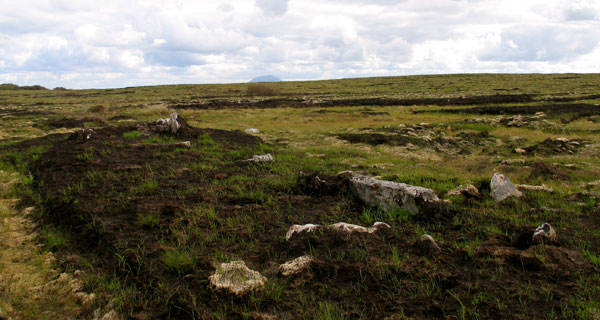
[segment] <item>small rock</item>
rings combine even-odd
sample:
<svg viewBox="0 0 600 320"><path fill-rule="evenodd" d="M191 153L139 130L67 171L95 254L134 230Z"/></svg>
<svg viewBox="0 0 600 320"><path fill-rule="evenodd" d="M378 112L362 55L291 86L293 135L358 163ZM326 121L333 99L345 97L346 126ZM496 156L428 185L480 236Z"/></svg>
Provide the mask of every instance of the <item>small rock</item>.
<svg viewBox="0 0 600 320"><path fill-rule="evenodd" d="M377 231L382 228L391 229L391 226L385 223L381 222L375 222L372 227L368 228L352 224L344 223L345 222L340 222L327 226L328 229L340 232L349 234L354 233L373 233Z"/></svg>
<svg viewBox="0 0 600 320"><path fill-rule="evenodd" d="M553 227L548 223L544 223L535 230L533 234L532 240L532 244L546 243L549 244L558 244L558 237Z"/></svg>
<svg viewBox="0 0 600 320"><path fill-rule="evenodd" d="M256 128L249 128L244 131L247 133L256 134L260 133L260 130Z"/></svg>
<svg viewBox="0 0 600 320"><path fill-rule="evenodd" d="M441 248L439 246L435 241L430 235L425 234L420 237L420 238L415 244L414 246L418 253L419 253L426 256L434 256L440 253L441 252Z"/></svg>
<svg viewBox="0 0 600 320"><path fill-rule="evenodd" d="M523 184L517 184L516 186L519 190L524 191L544 191L549 193L553 193L554 191L553 189L543 184L540 186L529 185Z"/></svg>
<svg viewBox="0 0 600 320"><path fill-rule="evenodd" d="M279 272L284 276L289 276L294 275L299 273L310 266L310 264L314 261L313 257L309 255L305 255L292 260L280 265Z"/></svg>
<svg viewBox="0 0 600 320"><path fill-rule="evenodd" d="M88 293L90 294L83 292L76 292L75 295L78 299L80 303L84 306L88 306L92 304L95 300L96 297L94 293Z"/></svg>
<svg viewBox="0 0 600 320"><path fill-rule="evenodd" d="M501 174L495 173L492 178L490 186L491 188L491 196L496 202L500 202L507 198L511 196L520 197L523 195L508 178Z"/></svg>
<svg viewBox="0 0 600 320"><path fill-rule="evenodd" d="M244 261L234 261L227 263L221 263L217 268L215 273L209 277L210 284L219 289L225 289L234 294L240 296L251 290L260 288L264 286L267 280L267 278L263 276L258 272L250 269L246 266Z"/></svg>
<svg viewBox="0 0 600 320"><path fill-rule="evenodd" d="M312 232L322 227L321 225L309 224L302 225L294 224L288 230L286 234L286 240L288 240L289 241L294 234L297 234L305 232Z"/></svg>
<svg viewBox="0 0 600 320"><path fill-rule="evenodd" d="M500 164L505 166L514 165L525 165L526 161L523 159L503 159Z"/></svg>
<svg viewBox="0 0 600 320"><path fill-rule="evenodd" d="M480 198L481 196L478 189L477 189L474 185L470 184L465 186L462 185L454 189L447 192L446 196L451 197L461 196L465 196L467 198Z"/></svg>
<svg viewBox="0 0 600 320"><path fill-rule="evenodd" d="M553 140L561 142L566 143L570 141L568 138L562 137L560 137Z"/></svg>
<svg viewBox="0 0 600 320"><path fill-rule="evenodd" d="M419 126L424 127L428 127L432 126L428 123L423 122L419 124Z"/></svg>
<svg viewBox="0 0 600 320"><path fill-rule="evenodd" d="M521 148L517 148L513 151L515 151L515 153L520 154L525 154L528 152L525 149Z"/></svg>
<svg viewBox="0 0 600 320"><path fill-rule="evenodd" d="M250 159L242 160L242 162L249 162L262 163L275 161L270 153L268 153L264 155L255 155Z"/></svg>

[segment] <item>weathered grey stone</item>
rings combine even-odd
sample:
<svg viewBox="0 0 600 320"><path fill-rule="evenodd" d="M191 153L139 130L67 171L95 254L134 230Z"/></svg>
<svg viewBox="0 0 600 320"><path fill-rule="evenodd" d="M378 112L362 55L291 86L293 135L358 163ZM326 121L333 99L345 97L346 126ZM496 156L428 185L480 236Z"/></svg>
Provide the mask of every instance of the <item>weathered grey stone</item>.
<svg viewBox="0 0 600 320"><path fill-rule="evenodd" d="M558 244L559 240L555 230L549 223L545 223L536 228L533 234L532 240L532 244L546 243L551 244Z"/></svg>
<svg viewBox="0 0 600 320"><path fill-rule="evenodd" d="M304 255L280 265L279 272L284 276L289 276L297 274L301 272L310 266L310 265L314 260L313 256L308 255Z"/></svg>
<svg viewBox="0 0 600 320"><path fill-rule="evenodd" d="M363 175L350 171L344 171L337 176L349 179L359 198L367 204L374 207L378 206L383 210L387 212L391 211L400 206L413 214L418 214L420 204L425 203L441 203L441 201L432 189L395 182L375 179L375 178Z"/></svg>
<svg viewBox="0 0 600 320"><path fill-rule="evenodd" d="M549 193L553 193L554 191L555 190L543 184L540 186L529 185L523 184L517 184L516 186L519 190L524 191L544 191Z"/></svg>
<svg viewBox="0 0 600 320"><path fill-rule="evenodd" d="M252 162L259 163L270 162L275 161L270 153L268 153L264 155L252 155L254 156L250 159L242 160L244 162Z"/></svg>
<svg viewBox="0 0 600 320"><path fill-rule="evenodd" d="M493 177L492 177L490 186L491 188L491 196L496 202L500 202L510 196L521 197L522 193L518 190L512 182L502 174L494 173Z"/></svg>
<svg viewBox="0 0 600 320"><path fill-rule="evenodd" d="M467 184L469 185L462 185L454 189L447 192L446 196L451 197L460 196L464 196L470 198L480 198L481 196L478 189L473 185L471 184Z"/></svg>
<svg viewBox="0 0 600 320"><path fill-rule="evenodd" d="M428 256L434 256L438 254L442 251L438 244L435 241L430 235L426 234L425 234L420 237L420 238L415 244L414 246L418 253Z"/></svg>
<svg viewBox="0 0 600 320"><path fill-rule="evenodd" d="M380 222L375 222L372 227L367 228L362 226L342 222L337 223L326 226L311 224L299 225L295 224L291 226L288 230L286 234L286 240L290 240L294 235L305 232L309 233L319 229L329 230L331 231L350 234L355 233L374 233L384 229L391 229L391 226L386 223Z"/></svg>
<svg viewBox="0 0 600 320"><path fill-rule="evenodd" d="M256 128L249 128L244 131L247 133L257 134L260 133L260 130Z"/></svg>
<svg viewBox="0 0 600 320"><path fill-rule="evenodd" d="M302 225L294 224L288 230L286 234L286 240L290 240L294 234L297 234L305 232L312 232L324 226L321 225L309 224Z"/></svg>
<svg viewBox="0 0 600 320"><path fill-rule="evenodd" d="M175 113L170 114L170 118L166 118L160 119L156 122L157 124L157 130L161 132L168 132L175 133L179 130L180 126L180 125L177 120L179 114Z"/></svg>
<svg viewBox="0 0 600 320"><path fill-rule="evenodd" d="M267 280L267 278L263 276L258 272L250 269L246 266L244 261L234 261L227 263L221 263L217 268L216 272L208 278L211 284L218 289L224 289L238 296L240 296L254 289L263 287Z"/></svg>

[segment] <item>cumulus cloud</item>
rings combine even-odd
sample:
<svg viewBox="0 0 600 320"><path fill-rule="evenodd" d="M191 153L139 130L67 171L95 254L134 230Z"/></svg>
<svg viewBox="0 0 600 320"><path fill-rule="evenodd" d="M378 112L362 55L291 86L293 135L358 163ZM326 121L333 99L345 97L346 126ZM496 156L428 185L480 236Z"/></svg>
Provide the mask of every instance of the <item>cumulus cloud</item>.
<svg viewBox="0 0 600 320"><path fill-rule="evenodd" d="M168 83L241 82L262 74L274 74L284 79L320 79L364 76L470 72L600 72L597 56L600 52L600 6L597 1L523 0L369 0L243 0L218 2L183 0L174 1L142 0L127 1L107 0L99 7L97 1L83 0L34 0L16 1L0 0L0 82L73 87L112 87Z"/></svg>

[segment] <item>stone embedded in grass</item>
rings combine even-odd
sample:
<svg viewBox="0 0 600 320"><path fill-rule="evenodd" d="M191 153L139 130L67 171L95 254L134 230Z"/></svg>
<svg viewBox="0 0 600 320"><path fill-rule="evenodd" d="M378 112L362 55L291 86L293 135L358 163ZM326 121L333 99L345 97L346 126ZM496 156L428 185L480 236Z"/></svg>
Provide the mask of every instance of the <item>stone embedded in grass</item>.
<svg viewBox="0 0 600 320"><path fill-rule="evenodd" d="M515 153L520 154L522 155L527 153L527 150L526 150L522 148L517 148L513 151L515 151Z"/></svg>
<svg viewBox="0 0 600 320"><path fill-rule="evenodd" d="M532 237L532 244L546 243L549 244L558 244L559 240L555 230L549 223L544 223L535 230Z"/></svg>
<svg viewBox="0 0 600 320"><path fill-rule="evenodd" d="M554 193L554 189L551 188L543 184L539 186L522 184L517 184L516 186L519 190L524 191L542 191L550 193Z"/></svg>
<svg viewBox="0 0 600 320"><path fill-rule="evenodd" d="M275 161L270 153L268 153L264 155L253 155L253 157L249 159L243 160L241 161L244 162L249 162L262 163Z"/></svg>
<svg viewBox="0 0 600 320"><path fill-rule="evenodd" d="M286 240L290 240L293 236L297 234L306 232L307 233L314 232L315 230L322 229L337 232L349 234L356 233L367 233L371 234L379 231L385 229L391 229L391 226L385 223L381 222L375 222L372 227L368 228L352 224L341 222L337 223L326 226L311 224L299 225L295 224L291 226L286 234Z"/></svg>
<svg viewBox="0 0 600 320"><path fill-rule="evenodd" d="M427 256L434 256L440 253L441 252L441 248L439 246L431 236L427 234L425 234L420 237L420 239L416 241L414 245L415 249L419 254Z"/></svg>
<svg viewBox="0 0 600 320"><path fill-rule="evenodd" d="M298 234L300 233L307 232L309 233L314 231L324 226L321 225L309 224L302 225L294 224L288 230L286 234L286 240L290 240L294 234Z"/></svg>
<svg viewBox="0 0 600 320"><path fill-rule="evenodd" d="M179 129L182 126L177 122L178 114L174 112L170 116L170 118L166 118L160 119L156 121L158 131L176 133Z"/></svg>
<svg viewBox="0 0 600 320"><path fill-rule="evenodd" d="M503 159L500 164L504 166L519 165L525 165L526 161L523 159Z"/></svg>
<svg viewBox="0 0 600 320"><path fill-rule="evenodd" d="M244 131L247 133L256 134L260 133L260 130L256 128L249 128Z"/></svg>
<svg viewBox="0 0 600 320"><path fill-rule="evenodd" d="M301 272L310 266L310 265L314 260L313 256L308 255L304 255L280 265L279 272L284 276L288 276L295 275Z"/></svg>
<svg viewBox="0 0 600 320"><path fill-rule="evenodd" d="M259 272L249 269L246 265L244 261L234 261L227 263L221 263L217 268L215 273L209 277L210 284L218 289L224 289L238 296L240 296L252 290L260 288L264 286L267 280L267 278L261 275Z"/></svg>
<svg viewBox="0 0 600 320"><path fill-rule="evenodd" d="M478 189L473 185L471 184L467 184L469 185L462 185L454 189L447 192L446 196L450 197L463 196L467 198L481 198L481 194L480 194Z"/></svg>
<svg viewBox="0 0 600 320"><path fill-rule="evenodd" d="M507 198L511 196L520 197L523 195L515 186L511 181L502 174L494 173L493 177L492 177L490 186L491 188L491 196L496 202L500 202Z"/></svg>
<svg viewBox="0 0 600 320"><path fill-rule="evenodd" d="M421 204L441 203L441 201L432 189L395 182L375 179L375 178L363 175L350 171L344 171L337 176L349 179L358 197L368 205L375 207L379 207L386 212L393 211L396 207L401 207L413 214L419 214Z"/></svg>

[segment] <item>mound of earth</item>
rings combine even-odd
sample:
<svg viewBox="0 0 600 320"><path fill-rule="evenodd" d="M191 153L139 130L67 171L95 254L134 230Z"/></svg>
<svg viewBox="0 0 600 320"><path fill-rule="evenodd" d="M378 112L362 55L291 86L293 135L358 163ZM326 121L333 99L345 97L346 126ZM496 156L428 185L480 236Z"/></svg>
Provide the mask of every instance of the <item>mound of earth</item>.
<svg viewBox="0 0 600 320"><path fill-rule="evenodd" d="M566 138L549 138L541 142L529 147L523 149L529 154L553 155L562 154L574 154L578 152L580 148L584 147L584 141L575 139L570 140Z"/></svg>
<svg viewBox="0 0 600 320"><path fill-rule="evenodd" d="M474 152L478 149L491 147L496 144L496 140L486 131L476 133L470 132L461 132L454 136L449 136L439 129L434 129L421 125L415 125L407 126L403 125L398 128L384 128L385 133L346 133L337 135L338 138L353 143L365 143L371 145L382 145L399 146L411 148L415 147L430 148L438 152L452 154L469 154Z"/></svg>
<svg viewBox="0 0 600 320"><path fill-rule="evenodd" d="M387 213L363 207L344 181L332 175L317 173L300 176L295 159L288 160L292 169L278 170L279 151L264 145L259 138L242 132L194 128L181 119L177 133L156 133L153 129L155 122L94 129L89 138L76 139L66 135L55 135L48 149L31 164L34 191L44 207L42 222L56 226L65 233L69 241L57 250L56 255L66 268L80 269L118 288L97 298L107 303L117 294L125 295L120 311L126 317L137 319L169 318L174 319L249 318L259 315L281 318L315 319L327 314L350 318L392 318L402 316L418 319L440 318L464 314L464 309L458 301L468 301L471 312L482 318L508 318L529 319L539 316L540 310L558 313L563 309L563 298L570 297L582 274L594 274L599 271L576 252L575 244L569 246L570 235L556 228L564 246L514 244L523 233L522 227L492 215L483 215L472 207L432 207L414 216L398 211ZM237 296L210 285L210 278L222 263L242 260L248 268L265 276L264 286L247 295ZM288 241L285 237L290 226L344 222L369 227L382 219L392 227L374 232L340 233L320 230L296 235ZM439 243L440 251L433 255L426 255L415 249L415 241L423 236L422 225ZM310 255L311 264L292 275L281 275L279 265ZM417 126L398 129L402 135L422 140L431 132L432 140L440 138L435 130ZM497 218L499 234L478 231L455 221L486 222ZM486 133L462 133L450 139L472 144L487 143L492 138ZM273 153L274 162L257 164L239 161L269 152ZM180 145L184 141L190 141L190 147Z"/></svg>

